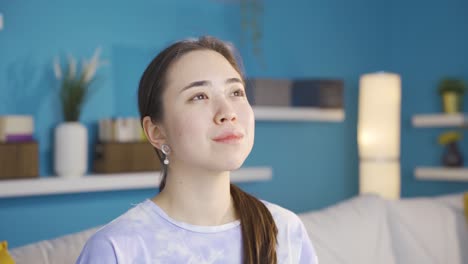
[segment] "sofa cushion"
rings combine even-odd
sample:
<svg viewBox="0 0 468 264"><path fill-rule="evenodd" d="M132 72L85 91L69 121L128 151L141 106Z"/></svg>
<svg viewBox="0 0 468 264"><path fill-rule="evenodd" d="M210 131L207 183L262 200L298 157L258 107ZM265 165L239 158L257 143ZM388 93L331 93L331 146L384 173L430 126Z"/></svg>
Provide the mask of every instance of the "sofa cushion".
<svg viewBox="0 0 468 264"><path fill-rule="evenodd" d="M333 206L317 211L305 213L299 215L305 226L316 250L318 258L320 263L335 264L357 263L362 264L393 264L397 263L395 259L391 243L391 238L387 221L385 200L375 195L366 194L339 203Z"/></svg>
<svg viewBox="0 0 468 264"><path fill-rule="evenodd" d="M408 263L443 264L447 263L456 264L468 263L468 252L464 252L468 247L468 237L466 224L464 220L462 195L450 195L433 198L409 198L396 201L389 201L388 204L389 221L397 262L404 264Z"/></svg>
<svg viewBox="0 0 468 264"><path fill-rule="evenodd" d="M72 234L63 236L55 239L43 241L24 246L11 249L11 254L16 263L17 264L28 264L32 263L37 264L54 264L75 263L87 239L100 228L96 227Z"/></svg>

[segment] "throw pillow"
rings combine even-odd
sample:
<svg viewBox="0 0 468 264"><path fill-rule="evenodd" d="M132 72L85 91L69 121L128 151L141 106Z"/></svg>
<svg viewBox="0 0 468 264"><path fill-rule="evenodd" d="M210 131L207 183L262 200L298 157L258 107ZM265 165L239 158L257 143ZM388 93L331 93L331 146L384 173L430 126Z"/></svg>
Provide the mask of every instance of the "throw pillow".
<svg viewBox="0 0 468 264"><path fill-rule="evenodd" d="M7 241L3 241L1 242L0 243L0 263L3 264L13 264L15 263L13 259L9 253L8 250L8 245Z"/></svg>

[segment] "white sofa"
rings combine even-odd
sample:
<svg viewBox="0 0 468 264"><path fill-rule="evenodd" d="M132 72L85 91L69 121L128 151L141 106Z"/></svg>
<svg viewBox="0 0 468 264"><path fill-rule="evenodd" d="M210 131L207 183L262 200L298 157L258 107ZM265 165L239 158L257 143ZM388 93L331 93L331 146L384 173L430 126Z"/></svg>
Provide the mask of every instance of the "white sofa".
<svg viewBox="0 0 468 264"><path fill-rule="evenodd" d="M396 201L388 201L374 195L365 195L348 200L323 210L301 214L300 216L306 227L310 238L316 248L320 263L331 264L357 263L362 264L420 264L468 264L468 226L464 215L463 198L461 194L429 198L419 198L403 199Z"/></svg>
<svg viewBox="0 0 468 264"><path fill-rule="evenodd" d="M322 210L307 212L299 215L306 227L317 252L320 263L325 264L413 264L417 263L432 264L468 264L468 230L463 211L463 202L461 194L431 198L416 198L393 201L385 200L374 195L365 195L353 198ZM88 237L92 235L98 228L93 228L78 233L17 248L11 249L11 254L18 264L55 264L74 263Z"/></svg>

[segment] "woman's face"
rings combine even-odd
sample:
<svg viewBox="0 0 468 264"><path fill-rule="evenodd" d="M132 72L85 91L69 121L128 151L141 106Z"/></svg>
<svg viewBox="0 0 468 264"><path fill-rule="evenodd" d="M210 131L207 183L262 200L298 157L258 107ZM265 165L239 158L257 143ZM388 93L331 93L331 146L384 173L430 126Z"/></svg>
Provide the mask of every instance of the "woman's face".
<svg viewBox="0 0 468 264"><path fill-rule="evenodd" d="M252 149L254 138L254 115L251 107L246 97L245 88L240 75L221 54L210 50L203 50L189 52L181 57L172 64L168 71L166 86L163 96L164 120L162 125L166 135L167 143L171 148L170 161L174 165L181 163L186 166L213 171L226 171L236 169L240 167Z"/></svg>

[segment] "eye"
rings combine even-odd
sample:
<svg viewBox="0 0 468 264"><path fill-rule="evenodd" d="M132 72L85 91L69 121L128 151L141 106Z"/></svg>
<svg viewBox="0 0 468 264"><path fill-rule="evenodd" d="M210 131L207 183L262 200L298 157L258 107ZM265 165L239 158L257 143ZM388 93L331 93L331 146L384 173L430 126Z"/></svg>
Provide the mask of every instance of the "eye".
<svg viewBox="0 0 468 264"><path fill-rule="evenodd" d="M245 92L241 89L239 89L235 91L231 94L234 96L239 97L243 97L245 96Z"/></svg>
<svg viewBox="0 0 468 264"><path fill-rule="evenodd" d="M198 94L191 98L191 101L195 101L207 99L209 98L205 95L207 94L201 93L199 94Z"/></svg>

